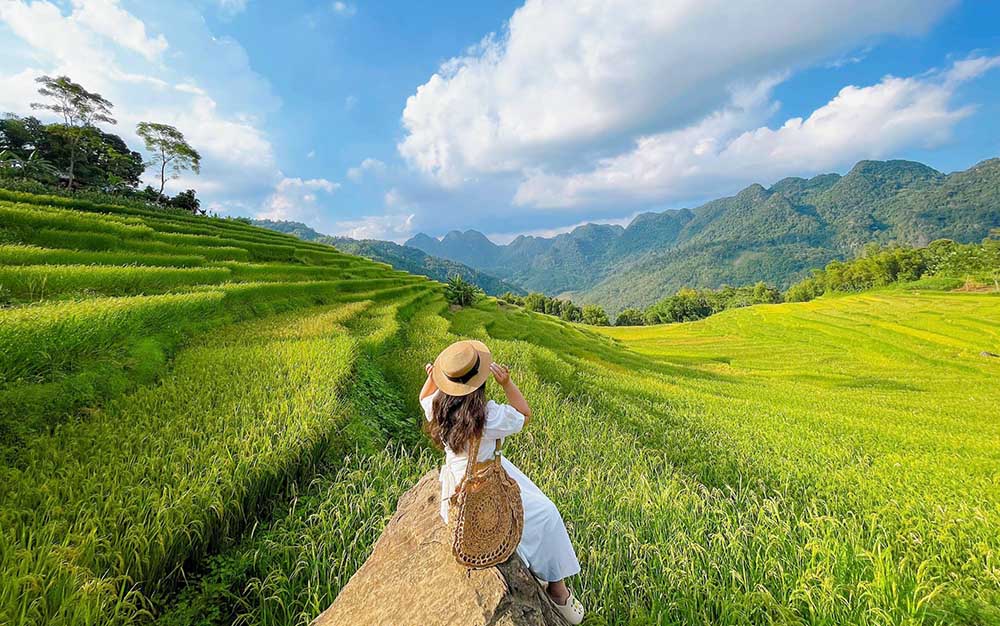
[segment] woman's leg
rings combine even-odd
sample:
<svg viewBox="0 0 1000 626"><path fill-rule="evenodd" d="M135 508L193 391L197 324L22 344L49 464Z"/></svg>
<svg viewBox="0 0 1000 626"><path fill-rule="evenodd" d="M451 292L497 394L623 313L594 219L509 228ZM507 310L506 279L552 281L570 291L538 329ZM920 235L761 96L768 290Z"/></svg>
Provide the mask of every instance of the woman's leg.
<svg viewBox="0 0 1000 626"><path fill-rule="evenodd" d="M558 581L553 581L548 583L546 590L551 599L558 605L565 605L571 595L563 579Z"/></svg>

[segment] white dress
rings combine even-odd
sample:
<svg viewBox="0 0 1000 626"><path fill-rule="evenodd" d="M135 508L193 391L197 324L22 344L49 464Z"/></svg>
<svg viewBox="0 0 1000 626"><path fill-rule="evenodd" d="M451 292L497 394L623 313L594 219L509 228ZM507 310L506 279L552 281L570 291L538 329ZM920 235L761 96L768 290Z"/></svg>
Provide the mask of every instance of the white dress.
<svg viewBox="0 0 1000 626"><path fill-rule="evenodd" d="M544 581L558 581L580 572L580 566L558 509L531 480L503 455L501 461L504 468L520 487L525 519L522 537L517 549L518 554L535 576ZM525 417L510 405L499 404L491 400L486 405L486 420L478 457L479 462L488 460L494 455L495 441L516 433L523 428ZM441 492L441 517L447 523L448 518L448 501L467 469L468 451L457 453L445 445L446 458L440 472ZM428 421L433 420L432 405L438 391L420 401Z"/></svg>

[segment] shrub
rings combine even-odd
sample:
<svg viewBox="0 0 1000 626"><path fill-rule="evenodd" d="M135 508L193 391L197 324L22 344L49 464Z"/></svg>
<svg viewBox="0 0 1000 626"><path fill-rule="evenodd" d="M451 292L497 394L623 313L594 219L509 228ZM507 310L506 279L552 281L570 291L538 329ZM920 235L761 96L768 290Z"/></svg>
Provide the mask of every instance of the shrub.
<svg viewBox="0 0 1000 626"><path fill-rule="evenodd" d="M445 298L451 304L461 306L469 306L473 304L484 295L483 291L477 286L465 280L459 275L454 275L449 280L445 289Z"/></svg>

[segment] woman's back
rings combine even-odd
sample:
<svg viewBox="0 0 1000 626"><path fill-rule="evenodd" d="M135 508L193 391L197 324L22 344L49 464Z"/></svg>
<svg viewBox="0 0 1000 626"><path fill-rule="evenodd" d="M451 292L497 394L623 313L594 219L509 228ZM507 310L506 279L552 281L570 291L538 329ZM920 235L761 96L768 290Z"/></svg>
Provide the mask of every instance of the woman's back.
<svg viewBox="0 0 1000 626"><path fill-rule="evenodd" d="M478 461L484 461L493 457L495 448L495 441L509 436L521 431L525 422L525 416L509 404L500 404L491 400L485 404L485 419L482 434L482 443L479 450ZM468 454L468 444L460 451L453 450L444 442L446 457L445 462L449 465L460 463L464 467ZM443 392L437 391L421 400L421 405L425 412L425 416L428 421L433 421L433 403L435 398Z"/></svg>

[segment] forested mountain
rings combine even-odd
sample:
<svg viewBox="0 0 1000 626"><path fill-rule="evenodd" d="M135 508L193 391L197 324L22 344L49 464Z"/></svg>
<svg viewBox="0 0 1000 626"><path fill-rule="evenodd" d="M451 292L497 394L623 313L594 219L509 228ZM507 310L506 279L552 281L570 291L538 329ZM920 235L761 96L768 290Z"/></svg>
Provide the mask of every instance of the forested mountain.
<svg viewBox="0 0 1000 626"><path fill-rule="evenodd" d="M389 241L373 240L359 240L343 237L335 237L321 234L304 223L288 221L254 220L253 224L273 230L293 235L303 240L329 244L346 253L360 256L390 264L393 268L414 274L423 275L445 283L451 276L458 275L481 288L488 294L495 295L507 292L523 294L523 290L516 285L479 271L456 261L434 257L416 248L406 247Z"/></svg>
<svg viewBox="0 0 1000 626"><path fill-rule="evenodd" d="M708 288L766 281L783 288L803 277L810 268L823 266L832 259L853 257L867 242L897 243L920 246L942 237L962 242L982 240L1000 221L1000 159L991 159L964 171L946 175L920 163L905 161L861 161L847 175L825 174L810 179L786 178L767 188L755 183L732 197L721 198L695 208L641 214L626 227L589 224L552 238L520 237L505 246L496 245L478 231L452 232L439 240L420 234L405 243L435 256L452 259L512 281L526 289L556 294L572 292L576 301L600 304L613 311L629 306L645 306L683 286Z"/></svg>

